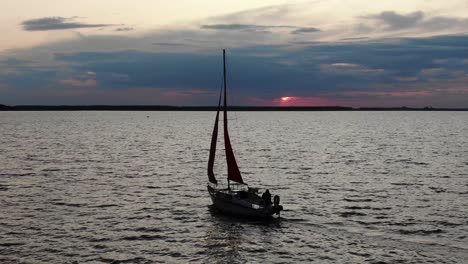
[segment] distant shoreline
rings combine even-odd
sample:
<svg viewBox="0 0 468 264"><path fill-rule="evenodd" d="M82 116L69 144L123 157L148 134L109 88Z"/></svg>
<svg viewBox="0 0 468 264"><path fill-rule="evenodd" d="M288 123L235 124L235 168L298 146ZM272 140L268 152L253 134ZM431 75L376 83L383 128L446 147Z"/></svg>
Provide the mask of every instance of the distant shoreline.
<svg viewBox="0 0 468 264"><path fill-rule="evenodd" d="M149 105L24 105L12 106L0 105L0 111L217 111L217 106L171 106ZM468 111L468 108L437 108L427 107L421 108L399 107L359 107L355 108L351 107L333 106L287 106L283 107L277 106L231 106L227 108L231 111Z"/></svg>

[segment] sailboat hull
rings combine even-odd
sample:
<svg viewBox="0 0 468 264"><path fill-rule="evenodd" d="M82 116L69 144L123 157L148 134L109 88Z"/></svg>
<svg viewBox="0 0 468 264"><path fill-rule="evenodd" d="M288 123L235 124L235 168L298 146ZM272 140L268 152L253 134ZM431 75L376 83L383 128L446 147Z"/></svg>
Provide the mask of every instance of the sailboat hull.
<svg viewBox="0 0 468 264"><path fill-rule="evenodd" d="M243 217L261 219L265 219L272 218L273 214L273 210L272 205L264 206L257 204L252 201L252 194L241 197L247 193L245 192L240 192L225 190L218 190L208 185L208 191L214 206L220 211L225 214Z"/></svg>

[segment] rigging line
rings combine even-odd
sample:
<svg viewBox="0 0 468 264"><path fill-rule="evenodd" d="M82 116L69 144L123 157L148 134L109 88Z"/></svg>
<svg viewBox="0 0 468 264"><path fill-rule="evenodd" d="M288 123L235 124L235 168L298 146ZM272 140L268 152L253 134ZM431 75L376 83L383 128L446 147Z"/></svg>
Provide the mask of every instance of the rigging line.
<svg viewBox="0 0 468 264"><path fill-rule="evenodd" d="M230 101L230 105L231 107L236 106L236 96L234 96L234 92L235 92L234 88L235 84L235 78L233 78L234 74L233 76L230 65L230 60L229 62L226 58L226 62L228 74L229 83L231 84L229 87L230 93L231 95L229 99ZM236 132L240 131L239 130L238 118L237 111L231 111L234 116L233 120L235 121L234 127L235 125L235 130L234 134L238 134Z"/></svg>
<svg viewBox="0 0 468 264"><path fill-rule="evenodd" d="M224 84L223 75L223 71L221 70L216 75L219 79L218 78L219 84L219 92L221 97L223 97L223 90ZM224 160L225 158L224 153L224 149L219 148L220 151L216 151L215 157L215 161ZM214 162L214 170L217 171L226 171L222 169L224 167L221 165L225 163ZM221 147L224 144L221 144L222 137L218 137L217 140L217 146ZM219 181L218 180L218 185L223 186L221 182ZM218 122L222 122L221 118L219 118ZM219 43L218 42L218 47L220 47ZM217 70L220 67L216 67ZM223 115L220 115L220 117L223 117Z"/></svg>

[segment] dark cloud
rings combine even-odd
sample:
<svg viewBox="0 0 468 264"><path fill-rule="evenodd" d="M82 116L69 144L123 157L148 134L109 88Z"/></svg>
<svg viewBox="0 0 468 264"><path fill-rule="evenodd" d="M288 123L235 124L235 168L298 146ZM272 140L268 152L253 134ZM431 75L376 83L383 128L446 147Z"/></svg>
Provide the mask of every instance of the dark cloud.
<svg viewBox="0 0 468 264"><path fill-rule="evenodd" d="M0 60L0 65L16 66L20 66L25 65L32 61L26 60L25 60L14 58L5 58L7 59Z"/></svg>
<svg viewBox="0 0 468 264"><path fill-rule="evenodd" d="M114 30L120 32L127 31L132 31L135 29L132 27L119 27L121 28L117 28Z"/></svg>
<svg viewBox="0 0 468 264"><path fill-rule="evenodd" d="M89 24L77 22L72 22L76 17L69 18L61 17L43 17L45 18L40 18L27 20L22 22L23 29L27 31L37 31L60 30L68 29L85 28L92 28L103 27L114 26L110 24Z"/></svg>
<svg viewBox="0 0 468 264"><path fill-rule="evenodd" d="M434 31L453 28L464 28L468 27L468 19L459 18L451 17L445 17L441 16L437 17L427 17L423 12L419 11L414 12L407 14L399 14L393 11L385 11L378 14L366 17L376 20L385 25L386 28L392 30L408 29L409 28L420 27L425 29Z"/></svg>
<svg viewBox="0 0 468 264"><path fill-rule="evenodd" d="M293 34L298 34L311 33L320 32L321 30L317 28L311 27L301 27L289 25L267 25L245 24L212 24L210 25L202 25L201 28L204 29L220 30L229 31L264 32L271 32L267 30L278 29L294 29L290 32Z"/></svg>
<svg viewBox="0 0 468 264"><path fill-rule="evenodd" d="M294 41L292 42L291 43L291 44L302 45L319 45L324 43L320 41Z"/></svg>
<svg viewBox="0 0 468 264"><path fill-rule="evenodd" d="M8 76L20 76L24 70L28 71L27 70L33 65L32 61L25 60L14 58L5 58L7 59L0 60L0 76L4 76L4 78L8 78Z"/></svg>
<svg viewBox="0 0 468 264"><path fill-rule="evenodd" d="M421 22L424 16L424 13L420 11L415 12L405 15L401 15L393 11L385 11L371 17L375 19L376 19L387 25L389 28L394 29L402 29L412 27L416 25L420 22Z"/></svg>
<svg viewBox="0 0 468 264"><path fill-rule="evenodd" d="M212 25L202 25L201 28L204 29L224 30L244 30L257 29L260 27L256 25L238 24L214 24Z"/></svg>
<svg viewBox="0 0 468 264"><path fill-rule="evenodd" d="M468 57L468 51L465 47L468 43L468 36L445 36L422 39L401 39L396 42L392 40L388 42L328 43L313 43L313 45L294 49L289 49L284 46L255 46L243 48L230 49L228 59L229 67L233 73L233 83L245 92L255 92L259 94L268 95L278 94L286 89L298 94L313 95L321 91L357 87L368 87L373 83L395 83L397 79L416 75L422 80L435 77L421 74L429 72L423 69L445 68L436 78L452 78L446 72L468 68L462 62L440 64L440 60L450 61L460 61ZM218 83L212 81L220 76L221 55L217 54L171 53L160 53L129 51L107 52L64 54L56 54L56 60L71 62L79 71L110 72L129 76L127 82L120 82L119 85L173 87L204 87L213 90ZM111 79L101 81L115 85ZM270 56L258 56L264 54Z"/></svg>
<svg viewBox="0 0 468 264"><path fill-rule="evenodd" d="M299 28L295 30L294 30L290 33L295 34L312 33L313 33L322 31L320 29L312 27L305 27L303 28Z"/></svg>
<svg viewBox="0 0 468 264"><path fill-rule="evenodd" d="M185 47L196 46L194 45L185 43L173 42L155 42L151 44L154 44L152 45L162 46L166 46L173 47L177 46L181 47Z"/></svg>
<svg viewBox="0 0 468 264"><path fill-rule="evenodd" d="M366 37L352 37L348 38L343 38L340 40L347 41L360 41L367 40L370 38Z"/></svg>
<svg viewBox="0 0 468 264"><path fill-rule="evenodd" d="M298 27L287 25L265 25L245 24L212 24L208 25L202 25L201 28L204 29L220 30L235 31L263 31L268 29L281 28L296 28Z"/></svg>
<svg viewBox="0 0 468 264"><path fill-rule="evenodd" d="M433 30L441 30L451 28L455 28L457 27L466 29L468 26L468 19L464 19L447 17L436 17L429 19L426 21L424 21L423 26L428 29Z"/></svg>
<svg viewBox="0 0 468 264"><path fill-rule="evenodd" d="M418 96L423 95L426 100L433 91L440 93L439 100L449 107L451 101L445 101L444 91L459 92L458 99L463 98L468 102L468 92L464 93L468 64L466 60L468 56L468 36L464 35L423 38L415 38L359 41L355 42L304 42L299 45L254 45L246 47L228 49L228 83L238 94L269 100L287 95L308 97L327 96L360 98L385 95L392 96ZM64 84L64 80L90 80L89 72L93 72L92 78L95 82L88 81L87 85L98 91L129 91L128 100L132 101L131 89L142 89L163 88L167 91L178 91L174 94L184 95L184 91L203 90L210 94L217 90L222 82L222 61L221 50L213 50L208 53L206 49L202 52L186 51L175 53L125 50L102 52L55 53L54 62L65 67L47 70L42 70L37 64L30 67L26 65L22 66L22 76L12 75L0 76L0 83L10 87L20 87L25 90ZM154 45L170 46L184 44L176 42L158 42ZM206 102L216 102L209 95ZM239 104L249 104L246 100Z"/></svg>
<svg viewBox="0 0 468 264"><path fill-rule="evenodd" d="M425 53L419 54L417 53L413 55L420 56L425 55L432 59L435 55L440 57L435 59L453 59L468 58L468 49L466 48L468 45L468 35L448 35L446 36L442 36L423 38L410 38L404 39L402 44L412 47L417 51L420 50ZM408 50L408 56L412 50Z"/></svg>

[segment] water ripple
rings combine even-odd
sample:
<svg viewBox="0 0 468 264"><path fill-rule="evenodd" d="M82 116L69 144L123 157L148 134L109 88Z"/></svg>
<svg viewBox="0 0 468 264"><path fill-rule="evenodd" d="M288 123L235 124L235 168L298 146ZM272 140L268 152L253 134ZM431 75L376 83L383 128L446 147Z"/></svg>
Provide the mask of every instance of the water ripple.
<svg viewBox="0 0 468 264"><path fill-rule="evenodd" d="M239 123L232 122L232 143L245 180L251 186L262 186L281 196L285 208L279 221L266 222L227 217L214 210L206 190L206 162L214 113L199 112L0 112L2 149L0 156L0 263L296 263L463 263L468 257L467 165L468 132L468 115L456 112L270 112L236 113ZM217 162L215 169L220 180L224 181L226 168L224 162ZM224 159L223 145L219 144L221 151L217 151L217 161Z"/></svg>

